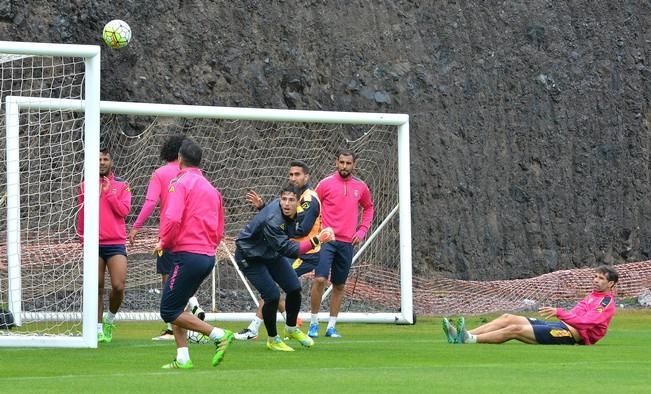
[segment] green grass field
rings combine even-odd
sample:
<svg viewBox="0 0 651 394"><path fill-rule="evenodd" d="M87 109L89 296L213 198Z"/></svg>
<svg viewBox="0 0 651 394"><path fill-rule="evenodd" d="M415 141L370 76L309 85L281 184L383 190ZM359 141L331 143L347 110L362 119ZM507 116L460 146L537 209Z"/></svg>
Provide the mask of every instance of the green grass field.
<svg viewBox="0 0 651 394"><path fill-rule="evenodd" d="M337 327L345 337L341 339L318 338L314 349L300 349L293 353L277 353L266 350L263 340L234 343L222 364L216 368L210 367L213 345L191 345L190 350L195 369L186 371L161 371L160 366L174 359L175 351L173 342L156 342L149 339L160 330L161 324L124 322L115 329L113 343L100 346L98 350L0 348L0 389L2 393L25 392L157 392L299 392L303 393L322 392L342 393L353 392L400 392L511 393L543 390L563 393L613 392L622 393L649 392L651 364L651 311L619 310L611 326L609 334L595 346L534 346L511 342L501 345L451 345L446 342L438 318L420 318L415 326L341 324ZM467 318L467 327L473 327L480 323L480 317ZM229 323L225 327L236 330L242 325Z"/></svg>

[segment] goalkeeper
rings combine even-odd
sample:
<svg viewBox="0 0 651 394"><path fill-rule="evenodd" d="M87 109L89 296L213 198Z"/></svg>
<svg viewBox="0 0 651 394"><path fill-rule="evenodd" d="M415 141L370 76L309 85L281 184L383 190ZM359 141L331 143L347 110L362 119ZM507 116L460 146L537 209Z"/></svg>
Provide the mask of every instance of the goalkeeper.
<svg viewBox="0 0 651 394"><path fill-rule="evenodd" d="M280 296L278 285L286 292L286 336L297 341L307 347L313 346L314 341L298 329L296 325L301 302L301 286L296 273L288 260L284 256L296 257L324 243L334 241L334 234L331 229L324 229L317 236L298 242L290 239L295 233L298 203L301 192L297 187L290 183L282 188L279 198L272 201L249 222L239 235L236 241L235 259L240 269L258 291L265 302L261 312L268 337L266 345L268 349L275 351L294 351L291 347L285 344L277 332L276 317Z"/></svg>
<svg viewBox="0 0 651 394"><path fill-rule="evenodd" d="M560 321L546 321L528 317L505 314L494 320L470 331L465 330L463 317L457 321L456 327L452 326L447 318L443 318L443 328L449 343L463 343L467 344L480 343L500 344L510 340L517 340L527 344L590 345L595 343L605 336L610 322L616 310L613 289L618 281L619 276L616 270L608 266L601 266L596 269L592 282L593 290L571 310L567 311L562 308L544 307L539 309L540 315L545 318L557 317Z"/></svg>
<svg viewBox="0 0 651 394"><path fill-rule="evenodd" d="M308 165L302 161L297 160L290 163L288 177L289 182L300 189L301 194L297 208L296 226L293 240L298 242L318 235L321 229L320 203L317 194L309 185L310 173ZM314 270L318 263L320 246L317 246L297 258L287 258L299 277ZM257 338L259 329L262 322L262 309L264 302L261 298L255 315L248 327L235 334L236 340L249 340ZM256 192L250 191L246 197L248 202L259 210L265 206L264 202ZM279 300L279 309L280 313L285 315L285 305L284 300ZM301 326L299 318L296 325Z"/></svg>

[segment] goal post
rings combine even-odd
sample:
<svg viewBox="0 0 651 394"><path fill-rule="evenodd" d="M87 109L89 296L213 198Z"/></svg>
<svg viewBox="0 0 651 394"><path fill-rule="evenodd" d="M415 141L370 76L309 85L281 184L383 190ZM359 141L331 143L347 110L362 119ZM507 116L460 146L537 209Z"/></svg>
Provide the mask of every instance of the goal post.
<svg viewBox="0 0 651 394"><path fill-rule="evenodd" d="M368 182L375 201L377 214L367 240L357 251L347 290L355 301L350 310L342 309L339 320L345 322L413 323L409 157L409 117L404 114L363 113L219 107L100 101L104 142L114 153L116 173L129 181L133 194L133 208L128 223L132 223L141 206L149 175L159 165L158 150L161 143L171 133L182 133L196 140L204 149L204 173L222 192L226 206L227 236L218 253L215 272L200 302L215 305L215 310L206 312L208 320L243 321L253 318L256 302L234 272L236 266L232 260L234 238L256 212L242 201L247 190L256 190L267 198L273 198L286 180L287 166L292 159L306 159L313 168L313 185L334 169L334 148L342 144L361 148L359 163L361 178ZM129 248L129 268L126 296L139 300L139 305L122 307L117 319L158 320L159 280L152 271L154 264L148 252L156 233L155 218L139 245ZM56 108L84 111L84 101L56 99L50 101L16 97L21 106L45 111ZM303 291L303 311L307 314L309 301L309 279ZM139 129L135 135L127 135L123 130L134 123ZM327 312L321 312L320 319L327 319Z"/></svg>
<svg viewBox="0 0 651 394"><path fill-rule="evenodd" d="M4 109L4 128L6 177L4 181L6 208L6 223L1 230L7 236L4 248L6 252L7 278L4 285L0 276L0 306L4 306L13 314L16 325L23 330L12 335L0 330L0 346L97 347L96 325L97 315L97 255L98 221L86 220L84 230L87 235L83 248L83 259L78 268L82 283L76 293L80 300L75 311L67 310L67 320L43 327L40 322L25 318L23 287L24 268L32 263L25 261L26 251L41 243L63 242L65 231L59 231L56 241L41 239L48 236L28 225L24 229L20 222L25 219L23 204L27 198L22 192L31 189L26 185L22 168L28 167L20 153L31 148L26 145L30 137L24 135L20 124L21 110L25 108L19 97L13 95L26 96L35 101L50 100L54 97L83 100L85 109L83 119L79 119L81 137L79 145L84 147L82 172L78 173L77 182L83 178L92 183L99 183L100 89L100 47L88 45L12 42L0 41L0 62L2 66L1 90ZM84 209L86 217L98 217L98 189L90 188ZM60 113L50 115L60 119L61 124L72 120L62 111L69 111L64 107L51 109ZM23 248L24 237L28 233L33 246ZM57 204L51 202L42 206L42 211ZM42 310L48 310L48 305L42 305Z"/></svg>

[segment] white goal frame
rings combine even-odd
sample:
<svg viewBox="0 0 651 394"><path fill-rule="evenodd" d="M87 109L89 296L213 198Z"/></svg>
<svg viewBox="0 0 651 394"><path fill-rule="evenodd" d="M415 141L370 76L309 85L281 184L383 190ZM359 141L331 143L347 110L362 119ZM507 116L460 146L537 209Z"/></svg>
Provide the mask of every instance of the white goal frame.
<svg viewBox="0 0 651 394"><path fill-rule="evenodd" d="M101 50L99 46L84 45L14 42L0 41L0 53L31 56L55 56L83 58L85 65L84 96L83 104L85 109L84 124L84 142L85 146L84 159L84 179L91 184L97 184L99 180L100 110L100 58ZM22 325L21 251L20 200L19 113L22 108L30 108L35 101L51 100L34 97L22 99L8 96L5 103L6 117L7 201L7 254L8 276L8 305L18 326ZM82 335L78 337L59 335L20 335L0 336L0 346L51 347L97 347L97 332L96 328L98 295L97 290L98 266L98 237L99 233L98 220L85 220L84 232L87 236L83 246L83 276ZM90 218L99 216L99 191L95 188L88 188L84 214Z"/></svg>
<svg viewBox="0 0 651 394"><path fill-rule="evenodd" d="M399 212L400 250L400 312L374 312L370 313L350 312L341 312L338 319L342 322L354 322L414 324L412 280L411 220L410 189L409 134L409 115L403 114L366 113L342 112L220 107L107 101L100 101L100 113L107 114L151 116L166 116L186 118L193 118L315 123L382 125L397 126L398 156L398 204L389 215L389 218ZM11 97L11 101L17 104L19 108L27 108L39 110L62 109L74 111L85 111L85 103L81 100L62 99L38 100L27 97ZM238 312L236 313L207 313L206 320L233 321L248 321L255 315L251 312ZM158 314L119 312L117 318L128 320L159 320ZM354 261L372 241L388 220L388 217L369 236L366 242L354 257ZM327 320L328 312L320 312L319 320Z"/></svg>

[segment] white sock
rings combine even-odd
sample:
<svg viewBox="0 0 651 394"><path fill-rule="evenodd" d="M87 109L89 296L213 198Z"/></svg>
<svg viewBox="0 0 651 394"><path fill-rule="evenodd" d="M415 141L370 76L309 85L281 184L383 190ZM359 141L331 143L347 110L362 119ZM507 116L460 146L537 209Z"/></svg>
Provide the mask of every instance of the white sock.
<svg viewBox="0 0 651 394"><path fill-rule="evenodd" d="M327 327L327 329L334 328L336 324L337 316L330 316Z"/></svg>
<svg viewBox="0 0 651 394"><path fill-rule="evenodd" d="M465 343L470 344L478 343L477 342L477 336L469 333L470 332L465 332L466 337L465 338Z"/></svg>
<svg viewBox="0 0 651 394"><path fill-rule="evenodd" d="M109 311L108 311L105 316L105 318L104 318L107 323L111 324L114 322L115 318L116 315Z"/></svg>
<svg viewBox="0 0 651 394"><path fill-rule="evenodd" d="M170 331L172 331L172 324L170 323L166 323L166 329Z"/></svg>
<svg viewBox="0 0 651 394"><path fill-rule="evenodd" d="M194 296L189 299L188 304L190 311L191 311L195 308L193 307L198 307L199 305L197 298Z"/></svg>
<svg viewBox="0 0 651 394"><path fill-rule="evenodd" d="M255 316L248 327L248 329L252 332L257 334L261 325L263 321L263 320Z"/></svg>
<svg viewBox="0 0 651 394"><path fill-rule="evenodd" d="M189 351L188 347L178 347L177 350L176 361L181 364L185 364L186 363L190 360Z"/></svg>
<svg viewBox="0 0 651 394"><path fill-rule="evenodd" d="M286 330L288 333L292 333L292 332L296 331L297 327L295 326L290 326L286 325Z"/></svg>
<svg viewBox="0 0 651 394"><path fill-rule="evenodd" d="M283 318L283 319L286 323L287 319L286 312L281 312L281 314Z"/></svg>
<svg viewBox="0 0 651 394"><path fill-rule="evenodd" d="M103 324L101 323L97 323L97 333L103 333Z"/></svg>
<svg viewBox="0 0 651 394"><path fill-rule="evenodd" d="M211 332L209 336L213 341L217 341L221 339L224 335L224 330L220 328L216 327L214 327Z"/></svg>
<svg viewBox="0 0 651 394"><path fill-rule="evenodd" d="M311 316L310 320L310 324L318 324L318 313L316 314L312 313Z"/></svg>

